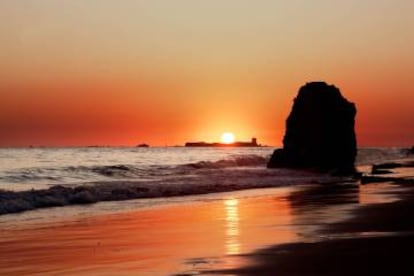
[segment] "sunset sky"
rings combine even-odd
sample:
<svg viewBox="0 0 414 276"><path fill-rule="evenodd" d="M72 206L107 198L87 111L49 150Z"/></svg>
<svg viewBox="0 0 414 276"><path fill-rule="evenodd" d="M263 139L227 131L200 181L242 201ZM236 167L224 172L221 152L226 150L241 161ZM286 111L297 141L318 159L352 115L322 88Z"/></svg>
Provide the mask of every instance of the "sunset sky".
<svg viewBox="0 0 414 276"><path fill-rule="evenodd" d="M153 145L181 145L188 141L218 141L222 132L229 131L236 135L236 140L248 140L255 135L261 144L280 145L284 132L284 123L299 87L309 81L323 80L340 88L345 97L357 104L357 133L359 146L408 146L414 143L414 0L350 0L346 1L310 0L211 0L207 1L187 0L144 1L74 0L0 0L0 146L48 145L52 146L99 145L133 145L144 142Z"/></svg>

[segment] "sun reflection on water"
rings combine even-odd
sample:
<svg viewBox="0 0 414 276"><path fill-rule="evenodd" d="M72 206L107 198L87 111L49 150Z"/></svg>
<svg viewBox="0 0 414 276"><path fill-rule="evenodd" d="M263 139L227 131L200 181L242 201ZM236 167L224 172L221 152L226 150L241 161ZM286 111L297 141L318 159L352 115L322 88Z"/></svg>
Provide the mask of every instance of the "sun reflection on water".
<svg viewBox="0 0 414 276"><path fill-rule="evenodd" d="M239 241L239 236L240 232L239 227L239 218L238 199L231 198L224 201L225 212L226 230L226 254L231 255L235 255L241 253L241 245Z"/></svg>

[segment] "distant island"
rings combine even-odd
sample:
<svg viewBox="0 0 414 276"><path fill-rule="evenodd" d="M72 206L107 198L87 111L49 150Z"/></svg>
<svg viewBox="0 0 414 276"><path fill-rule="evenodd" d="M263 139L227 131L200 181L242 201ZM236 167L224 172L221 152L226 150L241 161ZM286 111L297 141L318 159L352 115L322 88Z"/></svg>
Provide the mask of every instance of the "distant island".
<svg viewBox="0 0 414 276"><path fill-rule="evenodd" d="M139 143L136 147L146 148L150 146L149 145L144 143L140 144Z"/></svg>
<svg viewBox="0 0 414 276"><path fill-rule="evenodd" d="M216 142L212 143L202 142L189 142L185 143L185 147L260 147L263 145L258 144L256 138L252 138L251 141L247 142L242 142L238 141L231 143L220 143Z"/></svg>

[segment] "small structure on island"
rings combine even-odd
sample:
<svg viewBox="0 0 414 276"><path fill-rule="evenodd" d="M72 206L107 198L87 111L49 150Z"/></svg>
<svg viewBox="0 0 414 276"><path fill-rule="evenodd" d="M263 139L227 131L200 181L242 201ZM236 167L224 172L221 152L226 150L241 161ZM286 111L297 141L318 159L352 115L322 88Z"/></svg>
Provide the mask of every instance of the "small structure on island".
<svg viewBox="0 0 414 276"><path fill-rule="evenodd" d="M252 138L250 142L237 141L232 143L220 143L216 142L212 143L202 142L189 142L185 143L185 147L261 147L261 145L257 143L257 139L256 138Z"/></svg>
<svg viewBox="0 0 414 276"><path fill-rule="evenodd" d="M268 168L278 168L283 167L287 168L308 169L312 169L322 172L331 172L341 174L350 174L355 172L354 164L357 152L356 134L354 130L356 110L355 105L344 98L337 87L329 85L324 82L310 82L300 88L298 95L294 100L292 109L286 121L286 129L283 141L283 148L275 150L268 163Z"/></svg>
<svg viewBox="0 0 414 276"><path fill-rule="evenodd" d="M135 147L145 148L148 148L150 146L148 144L142 143L143 144L139 144Z"/></svg>

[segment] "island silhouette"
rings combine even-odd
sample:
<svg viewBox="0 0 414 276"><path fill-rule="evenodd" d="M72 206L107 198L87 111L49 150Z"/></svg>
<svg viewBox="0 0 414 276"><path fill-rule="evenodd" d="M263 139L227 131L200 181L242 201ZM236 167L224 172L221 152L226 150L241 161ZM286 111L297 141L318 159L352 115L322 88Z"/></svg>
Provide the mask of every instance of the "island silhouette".
<svg viewBox="0 0 414 276"><path fill-rule="evenodd" d="M210 143L202 141L200 142L187 142L185 143L185 147L259 147L263 146L257 143L257 139L253 137L250 141L238 141L230 143L222 143L216 142Z"/></svg>

